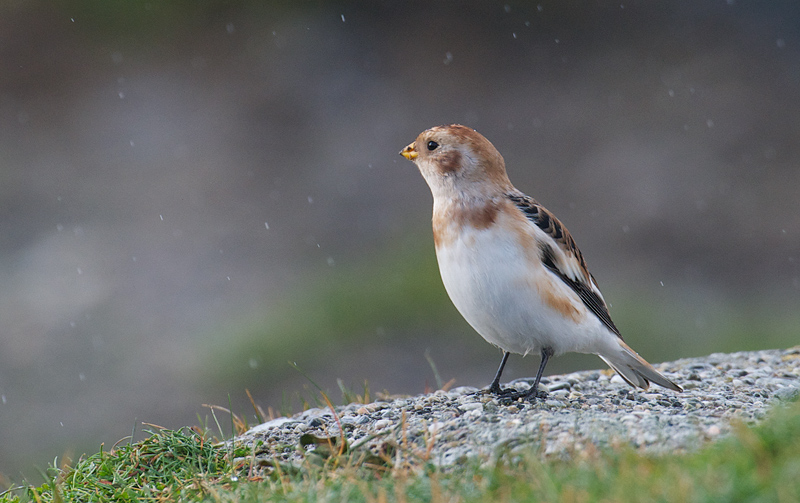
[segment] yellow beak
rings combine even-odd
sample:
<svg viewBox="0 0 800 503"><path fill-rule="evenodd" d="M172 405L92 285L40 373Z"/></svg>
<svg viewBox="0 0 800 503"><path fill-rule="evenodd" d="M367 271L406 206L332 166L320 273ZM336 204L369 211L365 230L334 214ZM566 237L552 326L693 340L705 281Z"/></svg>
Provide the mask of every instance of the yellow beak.
<svg viewBox="0 0 800 503"><path fill-rule="evenodd" d="M400 151L400 155L404 156L407 160L414 161L418 157L418 153L415 147L415 143L411 143L402 150Z"/></svg>

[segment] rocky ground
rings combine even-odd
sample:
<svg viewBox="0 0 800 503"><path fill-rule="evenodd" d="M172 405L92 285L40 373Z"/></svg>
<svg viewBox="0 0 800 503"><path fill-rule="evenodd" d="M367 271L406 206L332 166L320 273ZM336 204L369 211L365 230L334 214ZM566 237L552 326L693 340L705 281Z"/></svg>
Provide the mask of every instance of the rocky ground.
<svg viewBox="0 0 800 503"><path fill-rule="evenodd" d="M800 393L800 345L789 349L712 355L660 364L657 368L685 389L681 394L655 387L647 391L631 388L610 371L584 371L542 379L549 396L531 403L520 401L505 403L474 388L464 387L411 397L390 397L367 404L354 403L329 409L321 408L310 409L291 417L281 417L255 427L235 440L252 447L259 465L266 467L273 466L275 461L289 465L302 463L309 455L318 457L340 448L343 428L348 450L379 459L394 456L399 452L419 457L441 466L450 466L471 458L490 459L498 452L528 447L538 448L545 456L570 457L611 445L626 444L655 453L691 450L729 433L735 420L751 425L759 420L777 403L796 399ZM507 384L521 390L529 388L531 380L523 379Z"/></svg>

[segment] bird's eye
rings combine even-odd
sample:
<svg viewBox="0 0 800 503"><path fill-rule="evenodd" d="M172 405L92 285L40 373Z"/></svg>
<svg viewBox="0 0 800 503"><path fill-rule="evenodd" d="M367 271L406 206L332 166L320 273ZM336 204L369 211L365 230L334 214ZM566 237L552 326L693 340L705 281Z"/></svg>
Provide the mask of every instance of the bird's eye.
<svg viewBox="0 0 800 503"><path fill-rule="evenodd" d="M427 149L430 151L432 151L439 147L439 145L437 142L433 141L429 141L427 144Z"/></svg>

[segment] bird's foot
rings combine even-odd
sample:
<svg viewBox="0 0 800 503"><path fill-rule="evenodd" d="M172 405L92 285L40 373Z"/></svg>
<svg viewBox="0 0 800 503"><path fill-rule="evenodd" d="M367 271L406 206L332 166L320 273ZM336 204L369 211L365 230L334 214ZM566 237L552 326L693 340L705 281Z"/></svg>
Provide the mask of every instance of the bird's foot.
<svg viewBox="0 0 800 503"><path fill-rule="evenodd" d="M544 400L549 395L547 391L540 389L536 390L536 392L531 392L531 390L521 391L508 389L502 391L505 393L498 395L498 401L503 405L510 405L521 400L524 402L534 403L538 399Z"/></svg>
<svg viewBox="0 0 800 503"><path fill-rule="evenodd" d="M470 393L470 396L474 396L495 395L499 396L507 394L516 391L509 389L502 389L497 383L493 383L490 387L483 389L478 390L474 392Z"/></svg>
<svg viewBox="0 0 800 503"><path fill-rule="evenodd" d="M535 393L530 390L521 391L511 388L507 388L503 389L498 385L472 393L474 396L487 395L492 395L496 396L499 402L504 405L509 405L520 400L534 402L537 398L544 399L548 396L548 392L539 388Z"/></svg>

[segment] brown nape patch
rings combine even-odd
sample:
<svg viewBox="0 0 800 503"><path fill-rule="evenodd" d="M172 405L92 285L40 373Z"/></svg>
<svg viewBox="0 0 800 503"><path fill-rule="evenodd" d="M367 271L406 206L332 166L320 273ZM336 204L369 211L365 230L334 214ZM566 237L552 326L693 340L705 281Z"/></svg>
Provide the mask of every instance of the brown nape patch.
<svg viewBox="0 0 800 503"><path fill-rule="evenodd" d="M484 204L467 206L461 205L452 205L445 211L434 213L432 222L434 241L436 248L452 243L458 236L463 227L471 227L478 230L488 229L497 220L500 207L496 201L490 200Z"/></svg>
<svg viewBox="0 0 800 503"><path fill-rule="evenodd" d="M545 281L539 287L539 292L542 299L547 305L565 317L577 322L579 321L581 314L568 297L559 296L555 286L549 281Z"/></svg>
<svg viewBox="0 0 800 503"><path fill-rule="evenodd" d="M496 155L495 161L488 164L486 171L487 177L494 186L499 187L506 191L514 188L508 177L503 159L499 152L495 151Z"/></svg>
<svg viewBox="0 0 800 503"><path fill-rule="evenodd" d="M491 183L498 187L507 188L512 187L507 175L504 159L500 153L492 143L486 138L477 132L470 130L470 134L465 136L470 146L470 150L474 154L476 158L482 160L481 164L484 172Z"/></svg>
<svg viewBox="0 0 800 503"><path fill-rule="evenodd" d="M453 173L459 170L461 165L462 157L459 151L455 150L448 152L440 157L437 162L437 166L440 172L444 174Z"/></svg>

